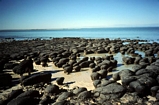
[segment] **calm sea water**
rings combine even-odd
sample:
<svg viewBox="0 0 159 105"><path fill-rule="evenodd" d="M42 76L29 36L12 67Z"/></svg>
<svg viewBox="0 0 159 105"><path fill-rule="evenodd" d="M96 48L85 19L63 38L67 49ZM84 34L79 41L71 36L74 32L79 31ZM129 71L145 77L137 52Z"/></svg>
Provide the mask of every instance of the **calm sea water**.
<svg viewBox="0 0 159 105"><path fill-rule="evenodd" d="M128 27L130 28L95 28L77 29L72 29L54 30L23 30L5 31L0 31L0 38L13 38L17 40L29 39L40 38L45 39L54 38L71 37L91 38L107 38L114 39L118 38L125 39L144 39L148 40L159 41L159 27L140 27L132 28Z"/></svg>

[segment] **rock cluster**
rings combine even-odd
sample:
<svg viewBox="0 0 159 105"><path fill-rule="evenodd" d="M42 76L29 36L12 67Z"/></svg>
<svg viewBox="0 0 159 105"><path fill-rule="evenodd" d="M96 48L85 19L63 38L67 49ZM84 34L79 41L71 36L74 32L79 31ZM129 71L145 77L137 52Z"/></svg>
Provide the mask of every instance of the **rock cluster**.
<svg viewBox="0 0 159 105"><path fill-rule="evenodd" d="M35 104L46 105L50 104L57 105L62 105L66 104L77 105L86 104L91 105L124 104L145 104L149 103L154 104L158 104L159 96L159 44L155 42L151 43L138 43L144 40L123 40L119 39L111 40L109 38L103 39L93 39L71 38L55 38L51 40L41 40L13 41L9 43L0 43L0 73L1 71L0 78L1 83L0 87L4 88L8 86L12 87L12 78L10 74L4 73L6 69L13 69L14 72L21 75L29 69L33 70L32 64L40 65L47 68L47 62L53 62L54 65L59 68L63 68L64 73L69 74L73 72L78 73L83 68L91 68L92 72L90 76L91 79L95 88L94 90L87 90L87 87L78 87L71 89L65 89L61 87L65 78L64 77L60 77L55 80L57 84L51 84L51 73L46 73L44 72L24 77L21 79L23 88L15 90L8 94L4 99L0 101L0 104L5 105L37 105ZM117 67L118 61L114 59L113 54L120 53L123 55L123 63L127 65L131 64L135 65L132 70L128 69L121 70L113 74L113 80L107 79L107 74ZM87 54L98 54L101 53L109 53L109 55L102 57L86 57ZM156 101L151 102L146 99L148 95L155 97ZM144 56L137 53L134 51L140 51L144 53ZM24 60L19 63L12 63L13 60L19 61L20 60ZM30 62L26 61L26 57L31 58ZM123 44L123 42L130 42L127 44ZM121 79L121 83L116 82ZM84 57L82 58L81 54L84 54Z"/></svg>

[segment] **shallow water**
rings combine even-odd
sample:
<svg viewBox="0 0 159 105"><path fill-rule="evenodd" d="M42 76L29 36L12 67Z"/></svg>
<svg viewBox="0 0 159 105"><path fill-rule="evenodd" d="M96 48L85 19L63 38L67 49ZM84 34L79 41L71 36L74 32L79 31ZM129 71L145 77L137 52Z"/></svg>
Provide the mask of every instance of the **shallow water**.
<svg viewBox="0 0 159 105"><path fill-rule="evenodd" d="M0 31L0 38L14 38L17 40L29 39L40 38L44 39L57 38L68 37L72 37L89 38L87 39L94 38L107 38L114 39L121 38L122 40L129 39L141 39L151 41L159 41L159 27L127 27L123 28L92 28L74 29L70 29L52 30L16 30Z"/></svg>

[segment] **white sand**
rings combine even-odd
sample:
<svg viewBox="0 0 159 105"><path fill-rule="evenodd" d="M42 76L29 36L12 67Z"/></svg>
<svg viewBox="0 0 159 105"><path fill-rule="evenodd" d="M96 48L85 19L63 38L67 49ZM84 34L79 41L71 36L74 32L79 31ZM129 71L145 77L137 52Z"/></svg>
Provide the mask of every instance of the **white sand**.
<svg viewBox="0 0 159 105"><path fill-rule="evenodd" d="M37 72L46 71L53 71L52 75L52 79L54 79L58 77L64 77L65 79L64 78L64 83L68 84L69 88L72 88L77 86L80 87L87 87L88 90L93 90L94 88L92 81L90 77L91 71L89 68L84 68L80 70L82 71L78 72L74 72L69 74L70 75L65 74L62 68L59 68L55 67L53 63L51 62L52 63L48 63L48 66L50 67L41 67L41 65L39 66L40 65L36 65L33 67L37 70L40 70ZM52 83L56 84L56 81L52 81Z"/></svg>

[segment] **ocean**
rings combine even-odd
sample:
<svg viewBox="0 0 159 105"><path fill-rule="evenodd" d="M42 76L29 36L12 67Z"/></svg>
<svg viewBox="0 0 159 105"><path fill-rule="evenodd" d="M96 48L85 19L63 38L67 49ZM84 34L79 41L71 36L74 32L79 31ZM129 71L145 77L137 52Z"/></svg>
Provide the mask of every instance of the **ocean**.
<svg viewBox="0 0 159 105"><path fill-rule="evenodd" d="M126 27L124 28L91 28L73 29L68 29L50 30L44 30L46 29L40 30L0 30L0 37L1 39L6 38L13 38L16 40L33 39L38 38L45 39L56 38L69 37L73 37L88 38L86 39L93 38L108 38L113 39L120 38L124 40L125 39L141 39L151 41L155 41L159 42L159 27Z"/></svg>

